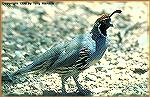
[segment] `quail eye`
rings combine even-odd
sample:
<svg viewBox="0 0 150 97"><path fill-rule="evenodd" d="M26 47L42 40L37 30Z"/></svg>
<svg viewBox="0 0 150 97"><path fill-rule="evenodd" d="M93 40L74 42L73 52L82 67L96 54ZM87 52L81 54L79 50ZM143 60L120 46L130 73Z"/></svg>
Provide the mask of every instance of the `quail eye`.
<svg viewBox="0 0 150 97"><path fill-rule="evenodd" d="M105 20L102 20L102 22L105 22Z"/></svg>

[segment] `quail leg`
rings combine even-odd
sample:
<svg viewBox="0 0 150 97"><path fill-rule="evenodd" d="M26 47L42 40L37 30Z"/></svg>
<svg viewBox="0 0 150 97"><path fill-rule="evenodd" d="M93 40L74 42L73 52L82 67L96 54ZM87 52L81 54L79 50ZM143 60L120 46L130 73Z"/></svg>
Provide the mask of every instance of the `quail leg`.
<svg viewBox="0 0 150 97"><path fill-rule="evenodd" d="M62 95L66 95L67 93L65 87L65 81L69 78L67 76L63 76L62 74L61 78L62 82L62 90L61 88L62 92Z"/></svg>
<svg viewBox="0 0 150 97"><path fill-rule="evenodd" d="M91 91L84 89L80 83L78 81L79 76L73 76L74 82L75 80L76 85L78 88L77 92L78 90L80 94L81 92L82 94L80 95L86 96L90 96L91 95Z"/></svg>
<svg viewBox="0 0 150 97"><path fill-rule="evenodd" d="M89 94L82 86L78 81L78 77L80 76L73 76L73 78L75 82L79 92L86 96L86 95L90 95Z"/></svg>

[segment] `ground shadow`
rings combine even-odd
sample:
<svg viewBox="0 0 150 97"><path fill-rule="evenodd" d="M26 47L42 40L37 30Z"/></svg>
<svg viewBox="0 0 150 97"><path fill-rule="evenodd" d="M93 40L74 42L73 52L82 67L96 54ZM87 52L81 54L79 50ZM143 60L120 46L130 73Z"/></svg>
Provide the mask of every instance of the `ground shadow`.
<svg viewBox="0 0 150 97"><path fill-rule="evenodd" d="M43 91L43 94L41 95L37 95L40 96L92 96L92 92L89 90L86 89L81 92L73 92L72 92L64 94L62 92L58 93L60 92L51 91L53 90L48 91L48 90ZM21 94L11 93L6 96L38 96L35 94L30 94L25 92L24 94ZM85 92L85 94L83 93L82 92Z"/></svg>

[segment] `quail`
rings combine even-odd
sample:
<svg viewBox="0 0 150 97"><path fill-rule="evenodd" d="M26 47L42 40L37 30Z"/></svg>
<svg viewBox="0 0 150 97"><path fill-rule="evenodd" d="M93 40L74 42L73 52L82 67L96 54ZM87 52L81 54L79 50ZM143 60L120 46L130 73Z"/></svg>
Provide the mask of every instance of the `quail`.
<svg viewBox="0 0 150 97"><path fill-rule="evenodd" d="M83 90L81 85L79 84L78 79L80 73L91 66L93 64L94 64L100 60L104 54L107 48L107 30L108 28L113 26L111 23L111 16L115 13L120 13L123 11L119 10L117 10L112 13L113 14L107 15L109 14L104 14L99 18L96 21L91 31L88 33L77 35L75 38L68 42L64 44L60 44L55 46L51 48L41 55L34 60L33 61L33 62L25 67L22 68L12 74L6 73L2 76L2 80L5 81L14 81L14 78L18 75L29 72L36 72L47 73L45 72L57 73L61 76L62 84L62 92L65 93L66 93L65 87L65 83L66 81L69 77L73 77L79 92L80 90L82 93L82 89Z"/></svg>

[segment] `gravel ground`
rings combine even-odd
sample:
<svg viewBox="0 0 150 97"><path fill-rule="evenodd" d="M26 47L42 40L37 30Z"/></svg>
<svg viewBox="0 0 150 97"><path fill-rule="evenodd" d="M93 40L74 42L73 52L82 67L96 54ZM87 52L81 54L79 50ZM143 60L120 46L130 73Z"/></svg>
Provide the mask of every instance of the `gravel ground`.
<svg viewBox="0 0 150 97"><path fill-rule="evenodd" d="M110 13L115 10L118 9L122 10L122 14L118 15L114 15L112 19L113 25L114 23L114 28L108 29L109 45L108 49L103 57L97 64L93 64L90 68L81 73L79 77L79 81L84 88L91 92L91 95L98 96L102 95L103 96L134 95L148 95L148 82L149 66L148 62L149 58L148 39L149 41L148 32L148 18L149 13L148 8L148 2L124 2L120 3L110 2L102 3L104 2L65 2L58 2L53 5L27 6L16 6L12 7L2 6L2 33L2 73L7 71L12 73L22 67L31 63L33 59L44 52L50 48L54 45L62 42L71 40L72 38L81 33L88 33L92 28L93 24L100 14L105 13ZM58 74L49 74L41 75L26 74L22 76L18 76L18 83L16 84L7 83L3 82L2 86L3 94L4 95L61 95L61 80ZM67 80L66 88L69 95L81 95L78 93L76 93L76 89L75 83L72 78Z"/></svg>

